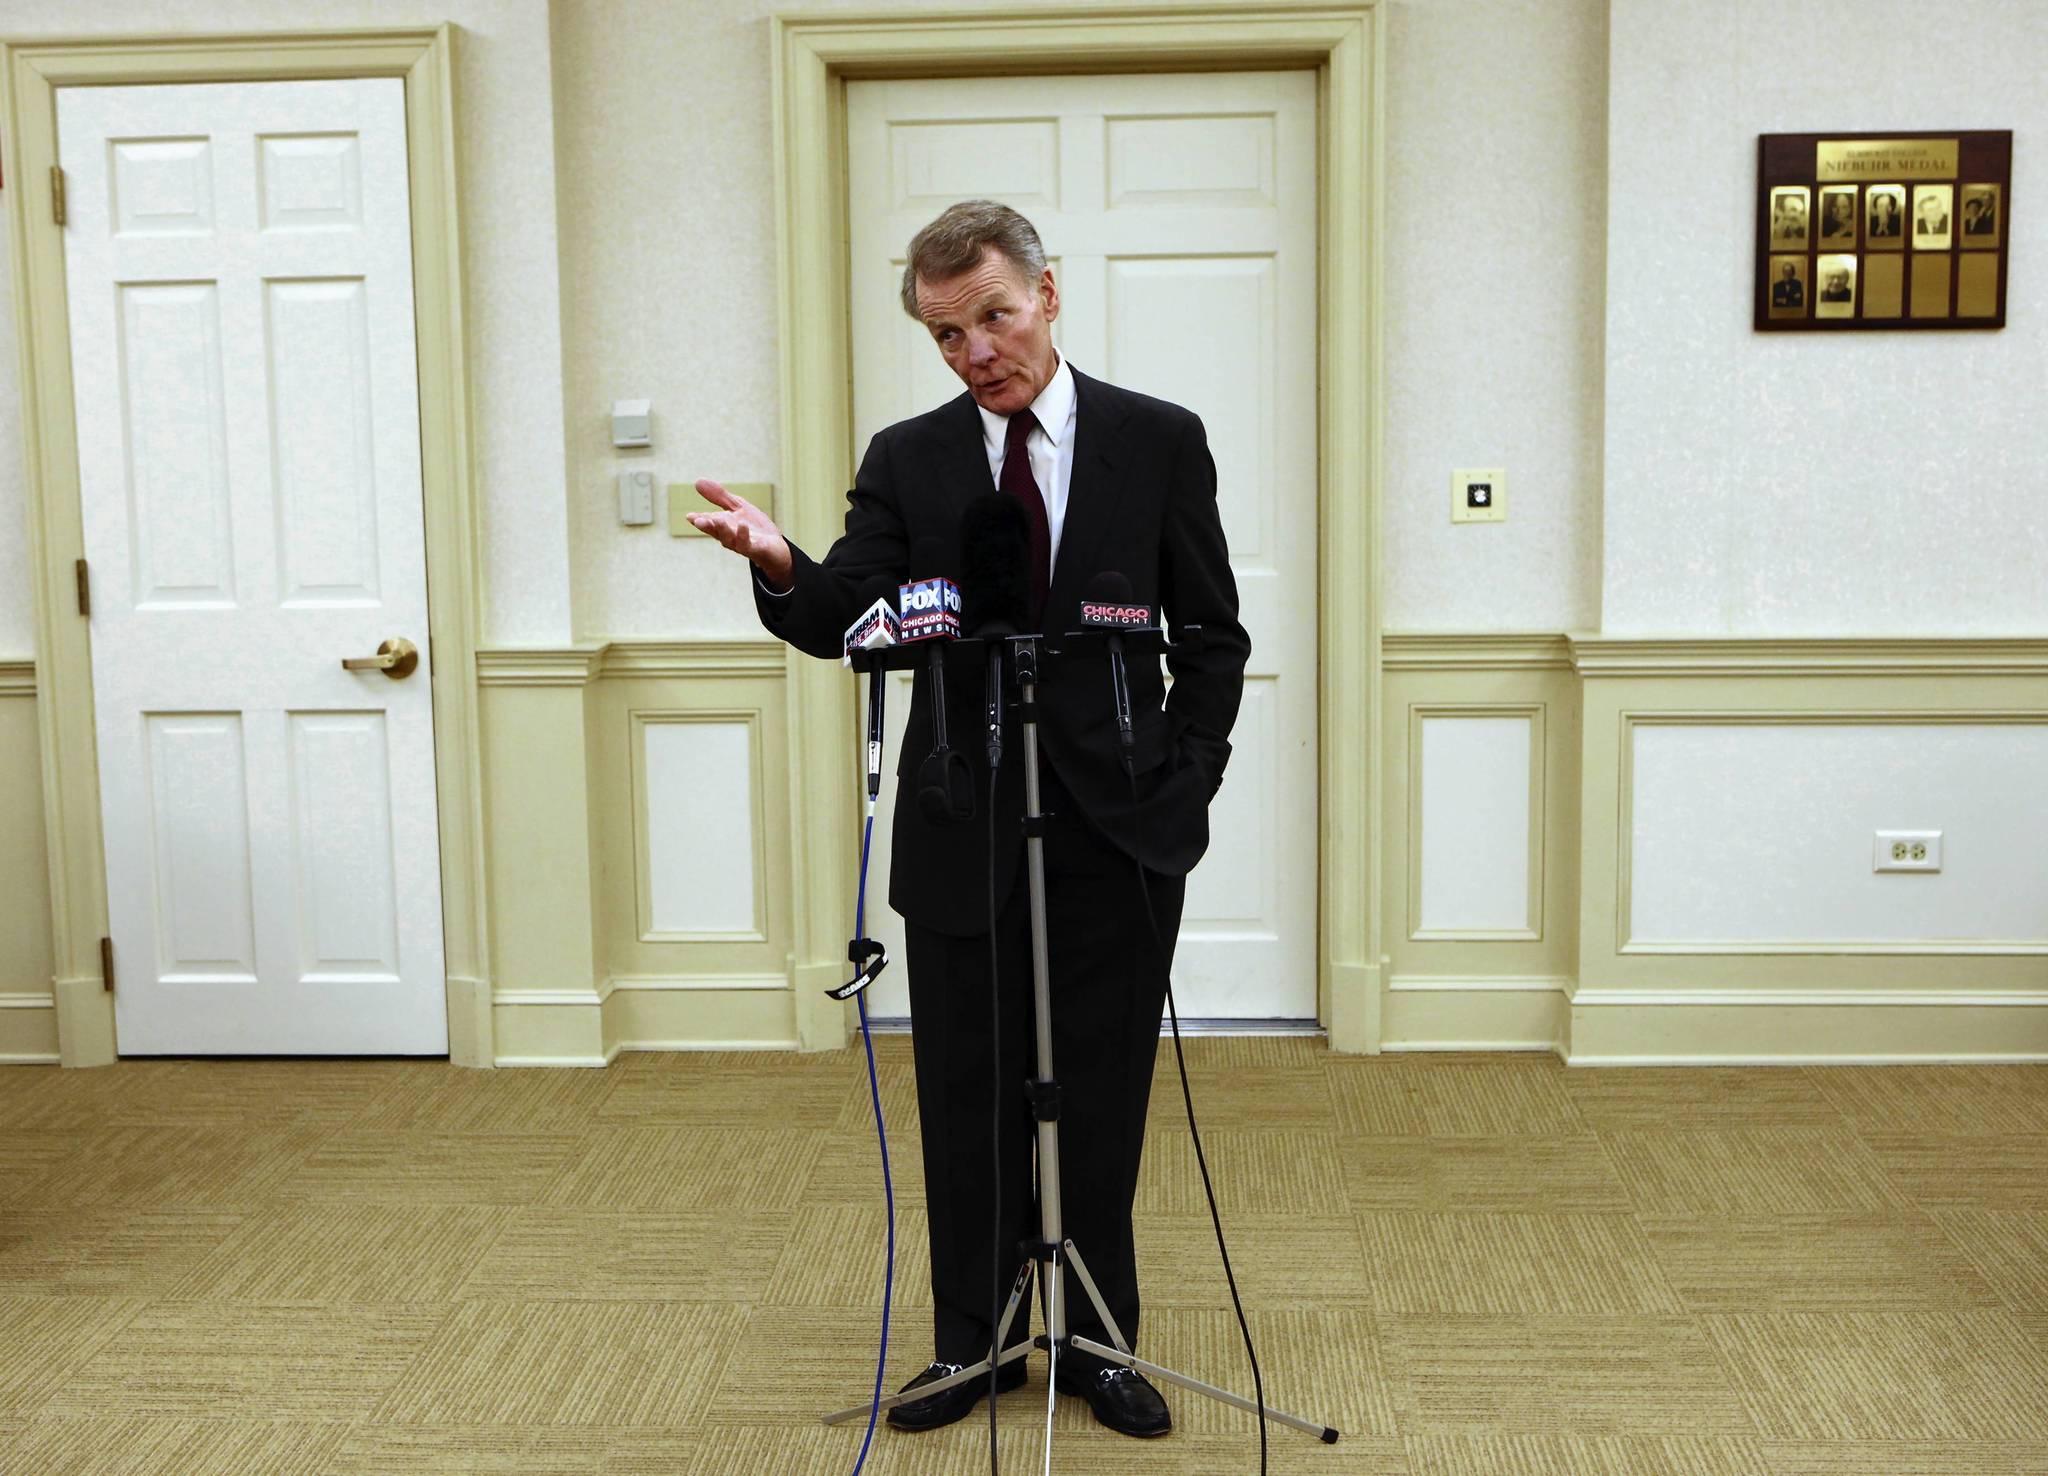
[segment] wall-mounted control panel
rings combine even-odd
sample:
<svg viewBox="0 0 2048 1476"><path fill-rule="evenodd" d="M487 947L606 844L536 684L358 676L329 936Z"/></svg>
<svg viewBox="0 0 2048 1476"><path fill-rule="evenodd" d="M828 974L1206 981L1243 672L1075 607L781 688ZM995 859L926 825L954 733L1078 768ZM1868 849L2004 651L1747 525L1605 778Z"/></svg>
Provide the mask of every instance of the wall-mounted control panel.
<svg viewBox="0 0 2048 1476"><path fill-rule="evenodd" d="M1452 475L1452 521L1456 523L1505 521L1507 516L1507 481L1505 468L1456 469Z"/></svg>
<svg viewBox="0 0 2048 1476"><path fill-rule="evenodd" d="M618 449L651 447L651 400L615 400L612 413L612 443Z"/></svg>
<svg viewBox="0 0 2048 1476"><path fill-rule="evenodd" d="M650 471L629 471L618 473L616 478L619 507L619 519L622 524L632 526L648 525L654 521L653 503L655 482L654 473Z"/></svg>

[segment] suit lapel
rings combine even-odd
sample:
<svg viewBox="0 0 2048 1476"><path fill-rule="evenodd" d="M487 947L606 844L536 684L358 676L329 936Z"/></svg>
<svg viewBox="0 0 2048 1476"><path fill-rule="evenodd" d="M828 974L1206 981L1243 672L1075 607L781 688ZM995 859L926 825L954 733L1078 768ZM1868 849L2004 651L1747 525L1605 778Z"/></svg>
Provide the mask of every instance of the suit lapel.
<svg viewBox="0 0 2048 1476"><path fill-rule="evenodd" d="M1121 428L1128 409L1110 387L1075 370L1076 420L1071 480L1059 548L1047 600L1049 614L1077 602L1091 579L1102 570L1097 562L1104 537L1113 524L1124 484L1119 474L1127 451Z"/></svg>
<svg viewBox="0 0 2048 1476"><path fill-rule="evenodd" d="M983 424L971 393L964 392L947 406L941 443L943 475L939 483L948 502L953 503L956 513L975 497L995 490L988 463Z"/></svg>

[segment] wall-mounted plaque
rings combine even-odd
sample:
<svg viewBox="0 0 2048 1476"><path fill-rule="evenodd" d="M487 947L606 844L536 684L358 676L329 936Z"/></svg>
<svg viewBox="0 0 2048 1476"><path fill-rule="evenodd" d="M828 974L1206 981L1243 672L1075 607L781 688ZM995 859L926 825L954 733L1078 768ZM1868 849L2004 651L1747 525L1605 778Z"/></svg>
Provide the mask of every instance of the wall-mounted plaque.
<svg viewBox="0 0 2048 1476"><path fill-rule="evenodd" d="M1761 331L1852 331L1861 329L2001 328L2005 322L2011 131L1761 134L1759 141L1754 327Z"/></svg>

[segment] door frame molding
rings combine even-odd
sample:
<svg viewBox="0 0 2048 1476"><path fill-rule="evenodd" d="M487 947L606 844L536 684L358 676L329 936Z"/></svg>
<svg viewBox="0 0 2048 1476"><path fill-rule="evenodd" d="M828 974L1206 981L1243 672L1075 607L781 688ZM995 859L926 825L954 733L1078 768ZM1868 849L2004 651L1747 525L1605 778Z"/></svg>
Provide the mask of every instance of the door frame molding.
<svg viewBox="0 0 2048 1476"><path fill-rule="evenodd" d="M471 416L463 318L453 84L453 26L48 40L0 45L0 114L15 287L36 642L37 705L49 856L53 961L60 1058L65 1065L102 1065L116 1058L114 1007L100 977L98 943L106 931L107 905L88 627L72 597L72 563L84 553L62 239L41 184L57 161L56 91L64 86L397 77L405 82L425 529L450 1061L486 1067L492 1060L475 663L479 613Z"/></svg>
<svg viewBox="0 0 2048 1476"><path fill-rule="evenodd" d="M846 84L851 80L1144 70L1312 69L1318 76L1319 280L1319 1009L1335 1050L1377 1052L1380 1042L1383 924L1380 892L1382 731L1380 513L1382 472L1386 14L1383 0L1333 5L1095 7L1027 12L777 16L772 22L782 448L787 528L799 541L820 549L835 538L853 466L846 190ZM856 722L853 686L835 669L792 652L787 657L792 737L792 813L808 817L795 837L796 931L793 967L799 1040L806 1050L838 1047L847 1037L847 1011L821 995L844 975L845 881L857 854L855 774L846 759Z"/></svg>

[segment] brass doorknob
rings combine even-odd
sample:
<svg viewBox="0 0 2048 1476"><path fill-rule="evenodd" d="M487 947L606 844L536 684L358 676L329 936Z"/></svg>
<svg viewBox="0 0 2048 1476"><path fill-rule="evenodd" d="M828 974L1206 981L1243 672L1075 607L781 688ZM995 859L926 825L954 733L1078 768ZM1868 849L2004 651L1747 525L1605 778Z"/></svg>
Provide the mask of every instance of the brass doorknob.
<svg viewBox="0 0 2048 1476"><path fill-rule="evenodd" d="M408 638L396 637L382 642L375 656L343 659L342 668L351 671L380 671L389 678L396 680L406 678L417 668L419 660L418 648Z"/></svg>

